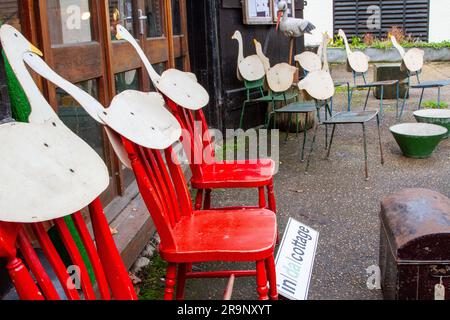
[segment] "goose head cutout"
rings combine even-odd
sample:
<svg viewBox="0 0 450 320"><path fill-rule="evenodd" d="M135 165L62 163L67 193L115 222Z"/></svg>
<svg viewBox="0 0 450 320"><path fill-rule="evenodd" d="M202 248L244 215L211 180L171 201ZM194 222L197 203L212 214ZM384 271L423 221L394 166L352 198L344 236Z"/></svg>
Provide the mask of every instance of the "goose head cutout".
<svg viewBox="0 0 450 320"><path fill-rule="evenodd" d="M195 75L175 69L169 69L165 71L160 75L155 70L142 49L132 35L122 25L118 24L116 28L116 38L119 40L125 40L131 44L138 54L142 61L153 83L157 90L181 107L192 110L197 110L202 108L209 103L209 96L207 92L196 80Z"/></svg>
<svg viewBox="0 0 450 320"><path fill-rule="evenodd" d="M339 29L338 33L339 35L344 41L347 54L347 59L350 66L352 70L358 73L366 73L369 67L369 57L362 52L358 51L352 51L348 42L348 40L343 30Z"/></svg>
<svg viewBox="0 0 450 320"><path fill-rule="evenodd" d="M265 69L264 65L256 54L248 56L244 58L243 53L243 44L242 35L240 31L236 30L232 38L238 41L239 48L238 61L238 74L245 80L250 82L262 79L265 75Z"/></svg>
<svg viewBox="0 0 450 320"><path fill-rule="evenodd" d="M34 54L30 54L25 57L25 61L29 67L42 76L70 94L81 106L87 110L95 104L98 111L97 117L100 118L100 123L104 124L118 134L137 144L146 148L157 149L165 149L177 141L181 134L181 127L176 119L165 107L165 103L163 98L159 93L153 92L143 92L132 90L127 90L122 92L114 97L109 107L105 108L95 99L87 93L63 78L55 72L38 56Z"/></svg>
<svg viewBox="0 0 450 320"><path fill-rule="evenodd" d="M404 48L398 43L395 37L391 35L390 38L394 47L397 49L402 58L404 67L406 67L408 71L412 72L416 72L422 69L423 68L424 60L424 51L420 49L416 48L412 48L405 52Z"/></svg>
<svg viewBox="0 0 450 320"><path fill-rule="evenodd" d="M322 40L320 44L318 49L317 54L309 51L306 51L294 57L294 60L307 72L317 71L322 69L322 64L324 57L324 50L328 44L332 40L326 31L322 36Z"/></svg>
<svg viewBox="0 0 450 320"><path fill-rule="evenodd" d="M109 176L107 167L98 154L86 143L65 126L42 95L25 66L23 59L27 54L42 53L33 46L15 29L8 25L3 25L0 29L0 39L6 56L31 105L32 112L29 118L29 123L8 123L0 126L0 138L4 152L0 152L0 217L0 221L28 223L45 221L69 215L80 210L88 205L100 195L107 187L109 183Z"/></svg>
<svg viewBox="0 0 450 320"><path fill-rule="evenodd" d="M254 43L256 52L256 54L261 61L264 67L264 69L266 73L270 70L271 66L270 65L270 61L268 57L263 52L261 43L254 39Z"/></svg>

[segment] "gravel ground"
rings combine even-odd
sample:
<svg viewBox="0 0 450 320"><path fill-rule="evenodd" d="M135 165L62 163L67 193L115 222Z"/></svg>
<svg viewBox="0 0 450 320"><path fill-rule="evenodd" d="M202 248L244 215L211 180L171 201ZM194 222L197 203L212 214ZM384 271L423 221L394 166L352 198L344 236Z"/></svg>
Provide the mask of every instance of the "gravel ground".
<svg viewBox="0 0 450 320"><path fill-rule="evenodd" d="M393 100L386 100L385 105L386 114L382 124L382 139L385 157L385 166L380 164L378 143L375 120L368 127L369 181L364 180L364 163L362 143L362 131L360 126L339 126L336 133L330 160L325 159L326 153L324 146L324 128L319 128L316 148L308 175L304 174L305 163L300 162L299 150L302 140L302 135L297 138L293 134L286 144L280 142L280 167L275 179L279 229L283 231L290 216L319 231L320 235L308 299L382 299L381 290L369 290L366 285L367 277L366 268L378 263L379 231L379 203L382 198L400 189L411 187L429 188L450 196L449 180L450 174L450 139L442 142L431 158L419 160L403 157L388 128L395 123L395 109ZM227 280L189 280L186 295L186 299L221 299ZM213 205L218 206L234 204L257 204L257 192L253 190L218 190L213 193ZM257 298L255 280L241 278L236 281L233 299L252 299ZM433 63L426 66L421 79L426 80L450 78L450 63ZM420 92L416 90L411 92L407 111L401 122L415 122L411 110L416 110ZM333 73L338 80L351 77L350 73L345 72L344 66L337 66ZM345 100L344 93L339 93L335 98L335 110L339 111ZM363 104L363 94L357 94L352 103L354 111ZM443 89L442 101L450 102L450 87ZM201 265L204 270L230 266L219 264ZM436 93L429 89L424 100L436 100ZM368 109L377 109L379 101L372 97ZM308 144L312 135L311 129L308 133Z"/></svg>

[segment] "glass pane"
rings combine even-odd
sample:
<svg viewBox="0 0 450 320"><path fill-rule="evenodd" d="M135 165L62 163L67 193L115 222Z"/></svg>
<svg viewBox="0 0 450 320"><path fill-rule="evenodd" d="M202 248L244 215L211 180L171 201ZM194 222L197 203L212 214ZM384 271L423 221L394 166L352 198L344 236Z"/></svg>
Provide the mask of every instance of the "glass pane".
<svg viewBox="0 0 450 320"><path fill-rule="evenodd" d="M161 75L166 69L166 63L164 62L160 62L162 63L154 64L153 65L153 66L157 73ZM150 80L151 91L157 91L152 82ZM147 73L146 74L147 76Z"/></svg>
<svg viewBox="0 0 450 320"><path fill-rule="evenodd" d="M101 126L68 94L63 90L57 87L56 93L57 91L58 114L60 118L66 125L69 128L86 142L105 160L103 144L103 138ZM98 89L96 80L89 80L76 84L76 85L90 94L94 97L98 99Z"/></svg>
<svg viewBox="0 0 450 320"><path fill-rule="evenodd" d="M180 5L178 0L172 0L172 9L173 29L173 33L174 35L178 35L182 34L181 19L180 9Z"/></svg>
<svg viewBox="0 0 450 320"><path fill-rule="evenodd" d="M145 14L147 18L147 37L151 38L152 37L159 37L163 36L163 22L162 5L161 0L145 0Z"/></svg>
<svg viewBox="0 0 450 320"><path fill-rule="evenodd" d="M111 35L113 40L115 40L116 29L116 25L119 24L123 25L130 33L134 35L133 24L133 9L132 0L109 0L109 7L111 30Z"/></svg>
<svg viewBox="0 0 450 320"><path fill-rule="evenodd" d="M182 57L177 57L179 58L175 58L175 68L179 70L184 70L184 58Z"/></svg>
<svg viewBox="0 0 450 320"><path fill-rule="evenodd" d="M51 43L54 45L63 44L68 44L92 41L92 19L90 11L89 0L48 0L47 5L48 19Z"/></svg>
<svg viewBox="0 0 450 320"><path fill-rule="evenodd" d="M123 91L128 90L139 90L139 74L137 70L131 70L124 72L116 74L115 75L115 80L116 94L118 94Z"/></svg>

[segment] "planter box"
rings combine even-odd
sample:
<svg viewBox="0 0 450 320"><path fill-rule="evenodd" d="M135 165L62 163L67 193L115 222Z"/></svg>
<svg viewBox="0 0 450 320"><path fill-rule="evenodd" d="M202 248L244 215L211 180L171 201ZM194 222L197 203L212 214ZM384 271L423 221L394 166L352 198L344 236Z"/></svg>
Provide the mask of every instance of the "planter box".
<svg viewBox="0 0 450 320"><path fill-rule="evenodd" d="M398 52L395 48L386 49L366 48L363 52L370 57L370 63L379 62L401 62L400 56ZM434 48L420 48L425 51L424 62L443 61L450 61L450 48L432 49ZM328 59L330 63L345 63L347 58L346 52L344 48L328 48Z"/></svg>

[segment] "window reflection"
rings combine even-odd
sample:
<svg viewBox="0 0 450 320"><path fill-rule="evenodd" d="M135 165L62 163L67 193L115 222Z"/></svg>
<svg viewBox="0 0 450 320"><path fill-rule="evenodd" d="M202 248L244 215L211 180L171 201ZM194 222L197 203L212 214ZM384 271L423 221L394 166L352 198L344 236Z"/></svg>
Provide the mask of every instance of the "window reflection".
<svg viewBox="0 0 450 320"><path fill-rule="evenodd" d="M103 138L101 127L72 97L63 90L57 87L56 94L57 92L58 114L59 118L65 123L65 125L86 142L104 159ZM96 80L89 80L75 84L81 89L87 92L95 98L98 98L98 89Z"/></svg>
<svg viewBox="0 0 450 320"><path fill-rule="evenodd" d="M92 41L92 32L91 19L92 19L90 11L89 0L47 0L47 12L48 14L50 38L53 45L64 44L68 44Z"/></svg>
<svg viewBox="0 0 450 320"><path fill-rule="evenodd" d="M110 0L109 3L110 22L111 28L111 36L113 40L116 40L115 36L116 34L116 28L117 24L121 24L123 26L132 34L134 34L133 25L133 7L132 0Z"/></svg>
<svg viewBox="0 0 450 320"><path fill-rule="evenodd" d="M115 80L116 94L118 94L123 91L128 90L139 90L139 74L137 70L131 70L124 72L116 74L115 75Z"/></svg>
<svg viewBox="0 0 450 320"><path fill-rule="evenodd" d="M161 0L145 0L145 14L147 18L147 37L159 37L163 36L163 23L162 8L162 4Z"/></svg>
<svg viewBox="0 0 450 320"><path fill-rule="evenodd" d="M181 20L181 16L179 0L172 0L172 9L173 29L173 33L174 35L178 35L182 34Z"/></svg>

